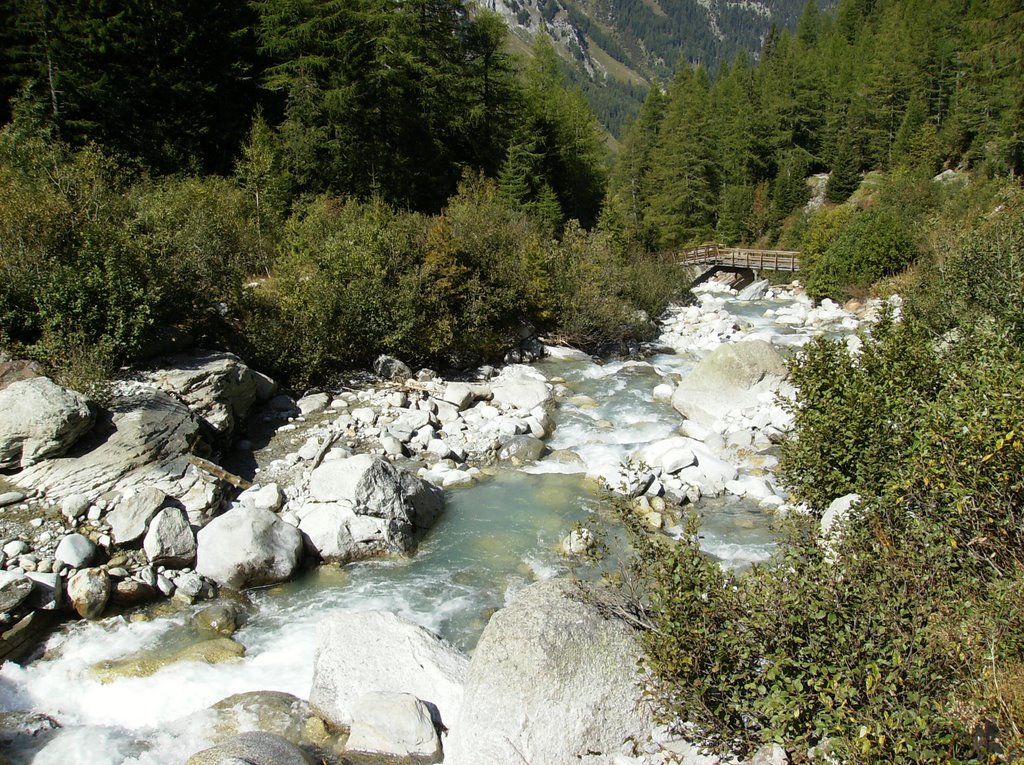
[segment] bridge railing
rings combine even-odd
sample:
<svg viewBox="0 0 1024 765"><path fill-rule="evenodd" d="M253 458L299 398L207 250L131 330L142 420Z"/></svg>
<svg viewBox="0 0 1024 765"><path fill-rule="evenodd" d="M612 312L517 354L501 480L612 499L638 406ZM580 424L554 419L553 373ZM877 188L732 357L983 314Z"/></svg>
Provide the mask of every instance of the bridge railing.
<svg viewBox="0 0 1024 765"><path fill-rule="evenodd" d="M709 243L684 251L678 261L680 265L713 265L760 270L789 271L799 271L799 251L723 247L717 244Z"/></svg>

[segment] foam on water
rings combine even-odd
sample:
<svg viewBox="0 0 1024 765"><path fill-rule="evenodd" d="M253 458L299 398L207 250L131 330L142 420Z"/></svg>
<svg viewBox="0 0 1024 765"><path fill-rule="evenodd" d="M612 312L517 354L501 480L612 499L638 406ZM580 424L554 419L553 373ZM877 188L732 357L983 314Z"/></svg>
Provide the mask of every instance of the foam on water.
<svg viewBox="0 0 1024 765"><path fill-rule="evenodd" d="M277 690L308 697L318 622L336 610L387 609L441 634L466 651L472 649L493 610L501 607L530 582L562 574L567 567L557 548L574 523L592 518L595 487L579 473L614 479L623 461L646 444L676 435L681 419L666 400L653 400L654 388L690 371L706 351L656 355L647 362L596 363L579 353L558 351L535 367L514 367L502 375L561 377L576 399L561 397L555 415L557 428L547 445L576 452L583 463L544 460L519 472L501 474L468 488L449 491L447 511L412 559L357 563L341 569L322 568L302 579L252 594L257 614L235 636L247 648L244 659L211 665L194 662L173 662L148 677L117 677L105 683L91 671L96 664L145 653L158 645L195 641L186 613L135 624L119 619L70 625L55 636L45 658L23 668L9 662L0 671L0 710L34 710L55 716L65 728L28 751L9 754L14 763L180 765L187 755L210 744L203 709L229 695L254 690ZM727 498L700 503L702 547L730 568L768 559L774 545L768 526L771 515L750 501ZM762 337L780 345L802 345L813 332L776 322L777 311L807 311L806 302L790 298L742 303L718 294L702 296L702 307L677 311L679 316L707 316L707 321L732 325L738 318L749 325L742 338Z"/></svg>

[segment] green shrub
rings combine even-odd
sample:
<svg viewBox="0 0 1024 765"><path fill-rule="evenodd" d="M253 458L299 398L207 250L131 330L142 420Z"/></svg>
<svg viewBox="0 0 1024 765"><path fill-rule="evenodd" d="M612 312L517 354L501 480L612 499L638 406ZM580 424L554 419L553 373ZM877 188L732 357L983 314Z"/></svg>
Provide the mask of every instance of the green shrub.
<svg viewBox="0 0 1024 765"><path fill-rule="evenodd" d="M916 255L916 247L907 221L889 209L871 209L857 215L850 224L840 230L826 250L812 264L806 278L808 294L815 299L830 297L840 299L854 290L864 291L877 280L897 273L908 266Z"/></svg>

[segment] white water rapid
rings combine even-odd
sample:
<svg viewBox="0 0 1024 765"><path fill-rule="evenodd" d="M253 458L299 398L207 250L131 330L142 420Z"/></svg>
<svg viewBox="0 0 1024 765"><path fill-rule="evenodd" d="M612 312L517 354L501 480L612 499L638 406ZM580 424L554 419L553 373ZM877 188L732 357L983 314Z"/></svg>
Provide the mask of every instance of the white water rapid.
<svg viewBox="0 0 1024 765"><path fill-rule="evenodd" d="M523 469L502 471L465 488L448 489L445 515L409 560L365 562L338 568L323 567L297 581L252 593L249 620L234 636L246 649L245 657L213 664L165 659L197 639L189 617L206 603L183 610L166 606L144 622L122 616L67 625L51 638L42 657L24 666L8 663L0 671L0 713L37 712L55 719L62 727L17 739L4 754L15 765L181 765L190 754L211 745L209 706L230 695L253 690L280 690L306 699L310 688L317 623L333 609L388 609L438 632L464 650L471 650L491 613L528 583L566 571L559 544L576 522L585 522L597 512L596 477L613 479L622 463L648 444L677 435L683 420L668 401L673 383L719 343L760 337L782 348L800 346L816 333L851 333L862 321L831 303L819 308L787 291L769 291L753 300L738 300L735 293L706 287L695 306L674 308L664 320L662 343L677 350L637 362L596 363L588 357L558 350L534 367L556 385L555 433L546 443L555 454ZM773 508L784 502L772 481L772 450L736 449L723 436L720 456L738 467L740 483L753 477L761 492L701 499L704 548L728 566L743 566L769 557L773 542L768 528ZM148 672L103 672L104 665L134 656L150 661ZM770 416L780 417L770 400L764 404Z"/></svg>

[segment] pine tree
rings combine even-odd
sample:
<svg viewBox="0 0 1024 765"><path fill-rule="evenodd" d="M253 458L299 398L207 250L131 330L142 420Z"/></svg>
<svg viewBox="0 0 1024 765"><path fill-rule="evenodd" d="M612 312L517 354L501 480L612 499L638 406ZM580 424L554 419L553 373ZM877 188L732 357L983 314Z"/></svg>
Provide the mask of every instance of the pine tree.
<svg viewBox="0 0 1024 765"><path fill-rule="evenodd" d="M657 245L664 248L681 246L706 239L714 231L718 194L719 172L709 113L709 82L703 67L683 68L676 77L671 88L665 118L658 142L652 155L652 168L647 177L646 194L650 201L645 222L657 232Z"/></svg>
<svg viewBox="0 0 1024 765"><path fill-rule="evenodd" d="M666 105L666 96L655 83L650 89L639 114L626 131L618 157L610 175L608 194L602 214L602 227L607 230L616 229L625 242L636 242L649 249L653 244L651 235L644 223L644 212L647 206L645 178L651 170L652 157Z"/></svg>
<svg viewBox="0 0 1024 765"><path fill-rule="evenodd" d="M831 170L826 187L826 199L835 203L844 202L859 186L861 181L860 166L860 156L854 141L849 134L845 134L839 145Z"/></svg>

